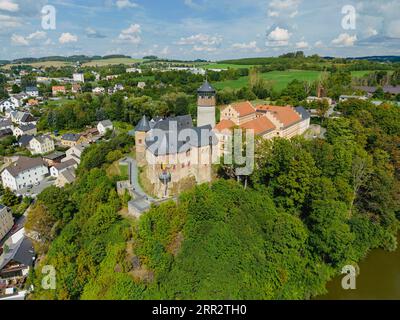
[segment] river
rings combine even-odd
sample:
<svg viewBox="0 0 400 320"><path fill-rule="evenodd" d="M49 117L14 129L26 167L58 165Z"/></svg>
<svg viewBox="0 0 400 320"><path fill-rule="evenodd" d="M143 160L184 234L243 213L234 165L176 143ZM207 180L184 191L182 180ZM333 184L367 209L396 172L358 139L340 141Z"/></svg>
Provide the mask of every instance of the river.
<svg viewBox="0 0 400 320"><path fill-rule="evenodd" d="M368 256L359 264L360 270L360 274L357 278L356 285L356 290L343 290L341 284L342 279L345 275L336 278L327 284L328 295L317 297L314 300L369 300L373 299L380 300L400 300L400 236L398 250L394 252L388 252L380 249L372 250Z"/></svg>

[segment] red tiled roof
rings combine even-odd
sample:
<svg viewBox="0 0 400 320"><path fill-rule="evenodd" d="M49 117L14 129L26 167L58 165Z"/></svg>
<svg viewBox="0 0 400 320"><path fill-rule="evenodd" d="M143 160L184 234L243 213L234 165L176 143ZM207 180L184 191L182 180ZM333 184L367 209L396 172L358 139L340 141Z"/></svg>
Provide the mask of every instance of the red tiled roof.
<svg viewBox="0 0 400 320"><path fill-rule="evenodd" d="M243 102L235 103L231 105L234 110L237 111L240 117L246 116L248 115L256 112L255 108L252 105L249 101L245 101L247 102Z"/></svg>
<svg viewBox="0 0 400 320"><path fill-rule="evenodd" d="M265 133L269 131L275 130L276 128L272 122L267 118L267 117L263 116L255 119L251 121L245 123L240 126L243 129L253 129L255 134L258 135Z"/></svg>
<svg viewBox="0 0 400 320"><path fill-rule="evenodd" d="M275 117L277 119L286 127L298 122L301 120L301 116L295 111L295 109L290 106L281 107L281 106L260 105L256 107L257 111L265 112L269 112L273 114Z"/></svg>
<svg viewBox="0 0 400 320"><path fill-rule="evenodd" d="M235 123L233 121L229 120L222 120L216 125L215 130L220 132L229 129L233 128L235 125Z"/></svg>

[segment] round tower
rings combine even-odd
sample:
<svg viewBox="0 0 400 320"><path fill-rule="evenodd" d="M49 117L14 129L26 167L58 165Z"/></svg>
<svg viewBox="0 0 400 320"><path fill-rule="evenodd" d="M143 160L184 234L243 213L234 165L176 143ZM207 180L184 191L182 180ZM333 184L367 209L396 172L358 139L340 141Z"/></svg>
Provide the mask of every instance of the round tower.
<svg viewBox="0 0 400 320"><path fill-rule="evenodd" d="M136 158L139 165L142 166L146 164L145 162L146 146L146 137L147 133L151 130L150 124L145 115L143 117L136 127L135 130L135 136Z"/></svg>

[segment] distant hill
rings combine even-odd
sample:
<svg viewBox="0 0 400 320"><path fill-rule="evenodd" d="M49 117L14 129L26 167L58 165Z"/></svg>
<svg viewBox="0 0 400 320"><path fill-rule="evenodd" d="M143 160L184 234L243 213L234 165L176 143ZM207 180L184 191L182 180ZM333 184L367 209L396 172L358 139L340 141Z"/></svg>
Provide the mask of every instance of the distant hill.
<svg viewBox="0 0 400 320"><path fill-rule="evenodd" d="M347 58L350 60L364 60L380 62L400 62L400 56L369 56L365 57L355 57Z"/></svg>
<svg viewBox="0 0 400 320"><path fill-rule="evenodd" d="M56 61L65 62L79 62L83 63L88 62L95 60L102 60L120 58L126 58L130 59L130 56L122 55L117 55L97 56L75 55L66 57L62 56L51 56L39 58L23 58L12 60L6 61L8 60L0 60L0 64L28 64L40 62Z"/></svg>

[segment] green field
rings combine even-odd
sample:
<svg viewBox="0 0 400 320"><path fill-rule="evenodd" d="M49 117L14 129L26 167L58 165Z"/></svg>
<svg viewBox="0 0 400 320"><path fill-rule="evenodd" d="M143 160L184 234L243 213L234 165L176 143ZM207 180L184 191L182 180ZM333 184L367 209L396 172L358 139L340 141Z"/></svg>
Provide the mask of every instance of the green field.
<svg viewBox="0 0 400 320"><path fill-rule="evenodd" d="M312 82L318 80L322 72L317 71L295 70L290 70L286 71L275 71L261 74L261 77L266 80L272 82L274 90L281 91L292 81L296 79L300 81L310 81ZM249 77L242 77L237 80L231 80L219 82L214 84L215 88L220 90L225 88L238 89L242 88L247 86L249 81ZM367 74L372 71L356 71L351 73L353 77L360 77Z"/></svg>
<svg viewBox="0 0 400 320"><path fill-rule="evenodd" d="M206 69L227 69L231 68L234 69L247 68L251 68L254 66L252 65L245 65L231 64L227 64L213 63L215 64L210 64L202 65L200 66Z"/></svg>
<svg viewBox="0 0 400 320"><path fill-rule="evenodd" d="M108 59L94 60L90 62L84 63L83 66L95 67L97 66L101 67L102 66L112 65L125 64L131 64L138 63L143 61L142 59L124 58L110 58L112 59Z"/></svg>

